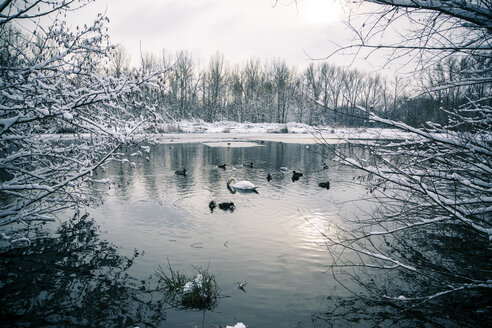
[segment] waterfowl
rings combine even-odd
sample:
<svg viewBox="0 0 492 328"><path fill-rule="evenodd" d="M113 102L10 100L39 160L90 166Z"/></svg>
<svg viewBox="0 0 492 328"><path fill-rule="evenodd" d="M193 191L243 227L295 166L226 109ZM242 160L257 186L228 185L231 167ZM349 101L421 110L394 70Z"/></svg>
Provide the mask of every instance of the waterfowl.
<svg viewBox="0 0 492 328"><path fill-rule="evenodd" d="M303 173L298 172L294 171L293 170L292 180L293 182L298 181L301 176L303 176Z"/></svg>
<svg viewBox="0 0 492 328"><path fill-rule="evenodd" d="M326 182L320 182L318 185L323 188L330 189L330 182L328 181Z"/></svg>
<svg viewBox="0 0 492 328"><path fill-rule="evenodd" d="M325 163L323 163L323 170L327 170L329 168L327 164Z"/></svg>
<svg viewBox="0 0 492 328"><path fill-rule="evenodd" d="M220 168L225 169L226 169L226 164L222 164L217 166Z"/></svg>
<svg viewBox="0 0 492 328"><path fill-rule="evenodd" d="M303 173L299 172L293 171L293 177L297 177L298 178L303 176Z"/></svg>
<svg viewBox="0 0 492 328"><path fill-rule="evenodd" d="M287 172L288 170L288 168L286 167L280 167L280 171Z"/></svg>
<svg viewBox="0 0 492 328"><path fill-rule="evenodd" d="M223 210L227 210L234 211L235 208L235 204L232 202L223 202L218 204L219 208Z"/></svg>
<svg viewBox="0 0 492 328"><path fill-rule="evenodd" d="M254 166L254 165L251 161L250 163L246 163L242 165L246 167L253 168Z"/></svg>
<svg viewBox="0 0 492 328"><path fill-rule="evenodd" d="M215 202L215 201L212 200L209 204L210 205L208 205L211 211L212 213L213 211L217 206Z"/></svg>
<svg viewBox="0 0 492 328"><path fill-rule="evenodd" d="M245 180L237 182L236 178L232 178L227 182L227 186L233 193L237 190L250 191L256 191L257 186L250 182Z"/></svg>
<svg viewBox="0 0 492 328"><path fill-rule="evenodd" d="M175 174L178 175L186 176L187 172L186 169L182 169L184 170L179 170L175 171Z"/></svg>
<svg viewBox="0 0 492 328"><path fill-rule="evenodd" d="M272 180L272 176L269 172L267 175L267 180L270 181Z"/></svg>

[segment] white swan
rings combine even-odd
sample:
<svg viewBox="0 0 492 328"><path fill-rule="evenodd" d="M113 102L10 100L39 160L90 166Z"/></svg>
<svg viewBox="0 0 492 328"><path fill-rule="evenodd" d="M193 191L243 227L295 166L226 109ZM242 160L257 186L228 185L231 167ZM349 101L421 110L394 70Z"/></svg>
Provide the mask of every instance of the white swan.
<svg viewBox="0 0 492 328"><path fill-rule="evenodd" d="M254 191L256 191L257 186L256 186L252 183L249 181L245 181L247 180L236 182L238 181L234 178L232 178L227 182L227 186L232 189L235 190ZM232 184L230 183L235 182Z"/></svg>

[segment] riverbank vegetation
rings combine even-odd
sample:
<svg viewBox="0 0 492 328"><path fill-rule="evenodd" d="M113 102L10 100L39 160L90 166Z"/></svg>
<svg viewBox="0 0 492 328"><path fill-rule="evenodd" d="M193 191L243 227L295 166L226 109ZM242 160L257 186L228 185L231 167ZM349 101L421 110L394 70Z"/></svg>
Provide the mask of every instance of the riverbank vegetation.
<svg viewBox="0 0 492 328"><path fill-rule="evenodd" d="M359 107L365 108L382 116L403 122L412 126L421 126L427 122L443 124L452 116L446 108L456 108L467 103L470 97L485 98L489 89L480 83L459 84L447 85L447 81L454 81L466 76L471 79L475 72L485 68L487 63L483 58L475 57L450 56L423 71L417 72L411 76L399 75L389 76L378 73L365 72L351 67L334 65L327 61L312 62L305 68L290 67L280 58L272 60L253 58L244 63L231 63L219 52L204 64L184 50L172 55L164 50L160 54L144 53L141 58L141 67L131 67L129 55L122 46L114 50L110 64L112 75L121 76L137 69L147 72L166 70L160 77L159 87L142 90L145 99L154 103L163 116L173 120L190 119L194 118L210 122L223 120L258 123L276 123L297 122L312 125L324 125L358 127L375 125L368 120L368 114ZM417 88L425 88L427 92L416 94ZM448 87L433 88L444 85Z"/></svg>

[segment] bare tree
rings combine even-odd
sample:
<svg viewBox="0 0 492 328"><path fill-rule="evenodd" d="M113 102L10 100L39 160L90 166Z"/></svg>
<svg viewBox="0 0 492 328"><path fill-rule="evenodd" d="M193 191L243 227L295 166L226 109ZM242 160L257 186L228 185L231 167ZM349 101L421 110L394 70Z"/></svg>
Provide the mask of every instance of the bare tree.
<svg viewBox="0 0 492 328"><path fill-rule="evenodd" d="M367 50L364 54L368 59L375 51L380 55L383 50L387 55L388 63L397 60L399 64L411 63L410 69L414 72L415 68L424 69L433 65L450 56L464 56L485 54L491 50L490 35L492 25L490 0L472 0L468 1L458 0L369 0L371 1L347 2L351 13L346 25L353 31L356 38L347 46L338 49L334 52L345 51L349 49L354 49L356 55L362 54L361 50ZM406 33L388 33L394 25L399 31L404 29ZM359 7L361 13L354 13L354 5Z"/></svg>
<svg viewBox="0 0 492 328"><path fill-rule="evenodd" d="M304 81L303 76L299 77L293 77L291 84L291 98L294 103L293 110L293 115L297 120L299 122L304 122L304 117L306 108L312 107L313 100L306 96L309 94L308 85Z"/></svg>
<svg viewBox="0 0 492 328"><path fill-rule="evenodd" d="M110 62L111 74L118 78L122 77L124 75L129 73L130 69L130 60L131 58L126 49L121 45L117 45L111 53Z"/></svg>
<svg viewBox="0 0 492 328"><path fill-rule="evenodd" d="M341 227L337 236L325 234L333 262L330 267L335 278L349 290L371 302L387 305L395 309L393 319L411 322L424 321L426 325L439 327L444 326L476 327L490 320L491 285L490 241L492 237L492 135L489 128L492 117L492 46L492 7L490 1L432 0L373 0L369 13L357 18L352 14L349 22L360 42L344 48L379 50L389 50L388 61L399 60L405 55L410 55L417 67L434 70L441 73L439 81L434 77L424 85L420 95L445 93L454 100L441 104L449 119L444 124L428 123L421 127L413 127L407 124L382 117L365 107L357 106L371 121L400 130L402 134L394 136L396 140L357 144L358 151L351 147L333 148L339 161L362 171L355 179L366 185L368 191L363 202L372 204L371 214L358 217L349 228ZM401 21L411 24L408 32L393 36L389 32ZM340 278L342 273L352 277L358 284L356 288ZM385 39L393 40L387 44L379 43ZM438 67L438 62L450 64ZM468 64L457 65L462 60ZM359 26L354 23L361 18Z"/></svg>
<svg viewBox="0 0 492 328"><path fill-rule="evenodd" d="M113 47L109 44L106 29L107 18L99 14L91 26L78 27L70 31L65 22L54 17L50 26L42 26L35 18L74 9L90 1L65 1L61 2L43 1L3 1L0 5L0 41L2 45L0 65L0 170L1 174L0 191L3 200L0 206L0 225L16 222L27 222L37 220L53 220L58 211L91 201L90 193L84 186L84 181L91 181L92 172L109 160L118 158L117 151L123 144L134 141L134 135L155 120L154 110L133 96L138 94L141 86L152 81L152 77L116 78L107 75L107 66ZM17 28L19 21L31 23L32 29L26 29L29 24L25 24L22 33ZM62 137L60 132L71 132L70 136ZM138 117L133 114L136 107L139 113Z"/></svg>
<svg viewBox="0 0 492 328"><path fill-rule="evenodd" d="M276 95L276 123L285 123L286 118L287 100L287 94L290 82L291 77L291 73L285 62L281 60L274 60L271 65L272 75L272 81Z"/></svg>
<svg viewBox="0 0 492 328"><path fill-rule="evenodd" d="M227 83L225 66L223 53L217 53L211 57L208 70L204 75L204 80L205 88L203 91L205 96L204 103L207 113L206 119L211 122L215 120L217 115L217 111L221 112L224 107L224 102L226 98L226 83Z"/></svg>
<svg viewBox="0 0 492 328"><path fill-rule="evenodd" d="M260 116L261 108L262 89L264 89L265 76L262 70L261 63L259 59L254 58L250 58L247 62L245 67L243 71L244 79L245 112L245 118L254 122L258 121Z"/></svg>
<svg viewBox="0 0 492 328"><path fill-rule="evenodd" d="M231 101L230 99L231 113L231 118L236 121L241 122L244 108L244 84L243 75L240 70L239 66L236 65L232 70L229 79L229 85L230 93Z"/></svg>
<svg viewBox="0 0 492 328"><path fill-rule="evenodd" d="M319 101L323 90L322 87L323 87L322 83L325 81L323 75L324 71L323 68L318 65L311 64L306 68L305 73L306 82L308 86L309 93L306 95L313 100L313 104L309 107L310 109L309 113L308 124L313 124L314 114L317 108L315 104ZM323 93L323 102L326 106L327 94L326 93Z"/></svg>
<svg viewBox="0 0 492 328"><path fill-rule="evenodd" d="M174 107L174 114L177 114L180 118L189 117L189 113L188 111L193 100L194 96L196 96L195 87L196 87L195 82L194 64L190 55L186 51L181 51L176 56L176 61L173 67L172 73L169 78L170 80L170 92Z"/></svg>

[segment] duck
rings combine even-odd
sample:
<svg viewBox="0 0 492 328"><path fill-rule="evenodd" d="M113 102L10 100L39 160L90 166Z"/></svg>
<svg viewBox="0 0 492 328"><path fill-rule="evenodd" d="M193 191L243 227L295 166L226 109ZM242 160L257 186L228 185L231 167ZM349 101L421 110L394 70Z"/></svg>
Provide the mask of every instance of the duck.
<svg viewBox="0 0 492 328"><path fill-rule="evenodd" d="M232 202L223 202L218 204L219 208L223 210L227 210L234 211L235 208L235 204Z"/></svg>
<svg viewBox="0 0 492 328"><path fill-rule="evenodd" d="M328 189L330 189L330 182L328 181L326 182L321 182L318 184L319 186L320 187Z"/></svg>
<svg viewBox="0 0 492 328"><path fill-rule="evenodd" d="M252 183L249 181L245 180L237 182L236 178L232 178L228 181L227 182L227 186L229 190L234 193L236 190L249 191L256 191L257 186L256 186Z"/></svg>
<svg viewBox="0 0 492 328"><path fill-rule="evenodd" d="M285 172L289 171L288 170L288 168L286 167L280 167L280 171Z"/></svg>
<svg viewBox="0 0 492 328"><path fill-rule="evenodd" d="M272 176L269 172L267 175L267 180L269 183L272 179Z"/></svg>
<svg viewBox="0 0 492 328"><path fill-rule="evenodd" d="M294 171L293 170L292 180L293 182L298 181L301 176L303 176L303 173L298 172Z"/></svg>
<svg viewBox="0 0 492 328"><path fill-rule="evenodd" d="M329 168L327 164L325 163L323 163L323 170L327 170Z"/></svg>
<svg viewBox="0 0 492 328"><path fill-rule="evenodd" d="M175 171L175 174L178 175L186 176L187 174L187 173L186 169L182 169L184 170L179 170Z"/></svg>
<svg viewBox="0 0 492 328"><path fill-rule="evenodd" d="M296 172L294 169L293 173L293 177L299 178L303 176L303 173L299 172Z"/></svg>
<svg viewBox="0 0 492 328"><path fill-rule="evenodd" d="M217 166L220 168L225 169L226 169L226 164L222 164Z"/></svg>
<svg viewBox="0 0 492 328"><path fill-rule="evenodd" d="M210 205L208 205L211 211L212 213L213 211L217 206L216 202L212 200L209 204Z"/></svg>
<svg viewBox="0 0 492 328"><path fill-rule="evenodd" d="M253 168L254 166L254 165L251 161L250 163L246 163L242 165L246 167Z"/></svg>

